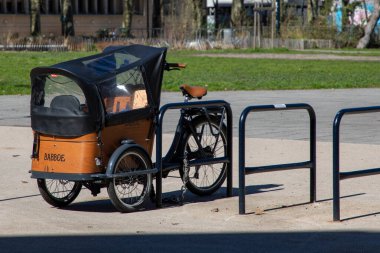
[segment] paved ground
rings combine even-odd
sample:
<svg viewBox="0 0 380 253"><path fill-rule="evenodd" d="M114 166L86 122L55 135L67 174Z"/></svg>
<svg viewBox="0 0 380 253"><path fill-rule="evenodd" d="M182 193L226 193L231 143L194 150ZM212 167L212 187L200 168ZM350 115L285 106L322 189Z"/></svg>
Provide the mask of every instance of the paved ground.
<svg viewBox="0 0 380 253"><path fill-rule="evenodd" d="M28 126L28 97L22 96L0 97L0 141L1 176L0 181L0 252L39 252L43 251L66 252L81 252L85 251L100 252L144 252L152 250L159 252L358 252L377 252L380 245L379 215L380 211L379 176L342 181L342 222L332 222L332 176L331 125L335 114L340 108L362 106L379 105L380 89L361 89L357 90L285 91L227 92L210 92L208 99L224 99L232 104L234 115L234 197L224 199L225 187L212 197L202 198L187 193L185 206L167 204L160 210L151 205L144 211L126 214L121 214L115 211L105 191L95 199L84 189L74 204L64 209L52 208L42 200L34 180L30 179L29 174L32 137L30 128L21 126ZM237 142L236 131L239 114L245 106L252 104L275 104L305 102L314 106L317 116L318 139L317 156L317 203L308 204L308 170L303 170L260 174L247 176L247 215L238 215ZM307 140L307 114L282 112L253 115L250 119L249 135L247 141L247 163L251 165L292 162L307 159L308 149ZM345 170L376 167L379 163L380 135L377 130L378 116L369 114L364 116L355 115L344 120L342 154L342 164ZM179 195L180 180L174 176L164 180L164 196ZM173 113L165 122L167 129L164 138L166 145L170 142L172 125L176 118ZM162 103L180 101L179 93L163 93Z"/></svg>
<svg viewBox="0 0 380 253"><path fill-rule="evenodd" d="M317 118L317 139L320 141L331 141L332 135L332 124L336 113L343 108L380 105L380 89L343 89L337 90L331 89L329 90L299 90L277 91L245 91L223 92L211 92L204 98L209 100L216 99L221 99L230 103L233 111L233 123L235 137L237 135L239 118L241 113L246 106L253 105L272 104L295 103L309 103L315 110ZM308 116L306 112L300 111L295 112L274 112L258 113L253 116L248 118L247 124L252 127L247 127L248 137L284 139L304 140L308 138ZM342 142L359 143L380 144L380 137L376 138L378 132L376 127L380 118L380 114L373 114L359 115L346 117L342 126ZM0 96L0 103L2 107L0 111L0 125L7 126L30 126L29 109L29 96ZM179 92L167 93L162 94L161 104L182 101L182 97ZM166 132L170 133L176 124L176 113L167 113L167 119L165 120Z"/></svg>

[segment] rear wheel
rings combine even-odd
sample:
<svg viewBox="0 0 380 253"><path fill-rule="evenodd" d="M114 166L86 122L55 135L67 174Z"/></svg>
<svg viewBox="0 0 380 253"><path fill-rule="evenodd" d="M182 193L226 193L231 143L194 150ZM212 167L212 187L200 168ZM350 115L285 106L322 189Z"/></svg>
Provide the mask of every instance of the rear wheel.
<svg viewBox="0 0 380 253"><path fill-rule="evenodd" d="M113 178L108 185L108 193L111 200L116 209L121 212L127 212L134 211L142 207L145 202L148 198L150 193L150 189L152 182L152 174L143 174L141 175L137 175L118 177ZM137 171L151 169L152 165L149 157L141 149L132 147L127 149L121 154L116 163L113 173L116 177L118 173L137 172Z"/></svg>
<svg viewBox="0 0 380 253"><path fill-rule="evenodd" d="M209 122L206 117L202 116L193 120L193 126L196 133L196 136L190 131L185 135L183 149L181 154L186 154L188 161L199 159L204 159L221 157L225 157L227 152L226 147L227 141L226 136L226 129L223 123L221 130L219 132L219 122L215 117L211 117ZM195 166L189 167L189 175L188 182L186 182L186 187L193 193L202 196L212 194L221 187L226 177L226 163L218 163L216 164ZM182 166L179 171L182 179L184 178L184 169ZM199 142L200 146L196 143L196 138Z"/></svg>
<svg viewBox="0 0 380 253"><path fill-rule="evenodd" d="M70 181L66 180L44 179L37 179L38 188L44 200L53 206L58 207L63 207L68 205L76 199L80 192L83 185L79 182Z"/></svg>

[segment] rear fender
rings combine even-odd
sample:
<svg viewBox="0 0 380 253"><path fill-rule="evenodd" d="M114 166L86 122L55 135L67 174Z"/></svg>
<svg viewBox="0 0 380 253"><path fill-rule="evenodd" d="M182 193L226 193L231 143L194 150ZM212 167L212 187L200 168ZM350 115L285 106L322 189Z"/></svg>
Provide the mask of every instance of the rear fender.
<svg viewBox="0 0 380 253"><path fill-rule="evenodd" d="M123 144L117 148L112 154L108 162L107 168L106 171L106 175L108 176L112 175L117 162L120 156L127 150L131 148L137 148L141 150L142 152L146 154L146 156L150 158L150 157L146 150L142 147L131 140L124 140L120 143Z"/></svg>

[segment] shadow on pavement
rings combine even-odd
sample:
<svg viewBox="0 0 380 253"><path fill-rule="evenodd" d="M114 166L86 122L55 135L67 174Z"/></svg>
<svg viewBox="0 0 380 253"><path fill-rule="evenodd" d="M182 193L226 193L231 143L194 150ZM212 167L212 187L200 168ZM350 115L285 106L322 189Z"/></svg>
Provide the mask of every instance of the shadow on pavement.
<svg viewBox="0 0 380 253"><path fill-rule="evenodd" d="M23 199L28 198L30 198L40 196L40 194L32 194L34 195L30 195L20 196L14 197L2 199L0 199L0 202L10 201Z"/></svg>
<svg viewBox="0 0 380 253"><path fill-rule="evenodd" d="M241 233L204 233L176 234L145 234L144 231L136 231L136 234L114 235L74 235L52 236L32 236L0 237L0 248L2 253L29 252L29 253L42 252L66 253L87 252L95 253L100 252L190 252L269 252L267 253L278 252L284 253L307 252L378 252L380 247L380 233L375 233L355 231L345 232L310 231L300 232L263 232Z"/></svg>
<svg viewBox="0 0 380 253"><path fill-rule="evenodd" d="M100 212L98 213L118 212L113 206L110 200L106 199L107 200L98 200L82 202L75 202L64 208L66 210L88 212ZM195 195L188 191L185 196L184 205L192 203L197 203L208 202L227 197L226 196L226 187L221 187L217 192L209 196L199 196ZM277 188L283 185L273 184L265 184L267 185L262 185L246 186L246 194L254 194L271 191L275 191L282 190L282 188ZM181 204L177 203L175 199L181 196L182 192L179 190L177 191L165 192L163 195L163 208L168 208L177 207ZM148 211L156 208L154 203L148 203L146 208L142 211ZM238 196L238 189L234 187L233 192L233 196Z"/></svg>

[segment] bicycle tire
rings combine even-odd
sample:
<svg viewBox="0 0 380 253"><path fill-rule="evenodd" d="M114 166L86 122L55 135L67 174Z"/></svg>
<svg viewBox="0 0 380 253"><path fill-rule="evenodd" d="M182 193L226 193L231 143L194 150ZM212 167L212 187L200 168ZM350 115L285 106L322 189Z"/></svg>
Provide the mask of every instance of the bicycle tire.
<svg viewBox="0 0 380 253"><path fill-rule="evenodd" d="M179 145L182 149L180 154L184 155L185 151L188 151L188 161L205 158L218 157L222 157L226 156L227 150L227 135L225 126L223 123L220 133L220 137L214 153L210 153L211 146L215 145L216 138L210 133L210 125L214 131L218 131L219 121L216 117L210 115L210 124L206 116L199 116L193 120L192 123L197 132L203 127L202 135L200 140L203 150L206 154L200 154L192 132L188 131L184 134L183 143ZM193 193L200 196L204 196L211 195L221 187L226 178L226 171L227 163L219 163L217 164L195 166L189 167L189 178L187 183L186 181L186 187ZM184 175L184 167L182 166L179 170L182 180Z"/></svg>
<svg viewBox="0 0 380 253"><path fill-rule="evenodd" d="M37 179L37 184L41 195L46 202L55 207L64 207L68 205L74 201L80 193L82 186L82 182L77 182L65 180L45 179Z"/></svg>
<svg viewBox="0 0 380 253"><path fill-rule="evenodd" d="M110 197L111 201L117 210L121 212L131 212L141 208L147 200L150 194L150 189L152 182L152 174L144 174L141 175L113 178L109 183L107 188L109 197ZM116 163L113 173L114 174L121 172L128 172L135 171L138 169L148 169L152 168L151 161L147 154L140 149L135 147L132 147L127 149L121 154Z"/></svg>

